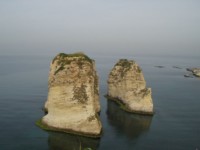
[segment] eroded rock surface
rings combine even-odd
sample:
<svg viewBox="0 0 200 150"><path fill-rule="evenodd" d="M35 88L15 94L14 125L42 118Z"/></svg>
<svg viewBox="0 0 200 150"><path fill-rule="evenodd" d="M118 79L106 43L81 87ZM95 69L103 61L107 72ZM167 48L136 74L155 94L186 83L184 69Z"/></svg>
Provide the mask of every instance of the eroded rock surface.
<svg viewBox="0 0 200 150"><path fill-rule="evenodd" d="M48 129L53 130L74 133L89 136L99 136L102 130L102 126L98 116L98 112L100 111L99 98L98 76L97 75L94 61L82 53L71 54L67 54L61 53L54 58L52 62L50 67L49 80L49 85L48 98L45 104L45 111L48 113L42 118L41 123L43 125Z"/></svg>
<svg viewBox="0 0 200 150"><path fill-rule="evenodd" d="M153 103L151 93L152 95L151 90L150 88L146 88L146 83L141 69L135 61L124 59L120 59L122 60L119 60L111 71L109 75L108 84L108 98L114 100L119 103L120 103L121 107L122 108L127 111L132 112L144 114L153 114Z"/></svg>

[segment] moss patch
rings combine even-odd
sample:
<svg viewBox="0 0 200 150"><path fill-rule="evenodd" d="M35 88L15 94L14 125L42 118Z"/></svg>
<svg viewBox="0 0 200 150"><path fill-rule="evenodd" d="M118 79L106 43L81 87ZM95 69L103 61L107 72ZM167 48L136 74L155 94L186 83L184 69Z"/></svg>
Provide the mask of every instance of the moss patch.
<svg viewBox="0 0 200 150"><path fill-rule="evenodd" d="M127 59L120 59L115 65L114 67L119 66L121 67L121 70L119 70L120 76L123 78L126 74L128 70L130 70L132 63L132 61L128 61Z"/></svg>
<svg viewBox="0 0 200 150"><path fill-rule="evenodd" d="M69 65L72 61L75 61L77 65L78 65L80 69L83 69L83 65L85 62L89 62L89 64L92 64L93 60L88 57L88 56L83 53L79 53L69 54L62 53L58 54L53 60L52 63L55 63L56 60L57 65L60 66L59 69L56 70L54 74L55 75L60 71L65 69L65 65Z"/></svg>
<svg viewBox="0 0 200 150"><path fill-rule="evenodd" d="M65 58L75 57L82 58L82 59L87 61L91 63L92 63L93 60L91 59L86 55L83 53L79 52L77 53L69 54L61 53L56 56L53 60L52 62L53 62L54 64L55 60L60 60L58 59L65 60Z"/></svg>
<svg viewBox="0 0 200 150"><path fill-rule="evenodd" d="M42 123L42 119L40 119L36 121L35 124L42 129L47 130L51 130L51 128L50 128L46 125Z"/></svg>

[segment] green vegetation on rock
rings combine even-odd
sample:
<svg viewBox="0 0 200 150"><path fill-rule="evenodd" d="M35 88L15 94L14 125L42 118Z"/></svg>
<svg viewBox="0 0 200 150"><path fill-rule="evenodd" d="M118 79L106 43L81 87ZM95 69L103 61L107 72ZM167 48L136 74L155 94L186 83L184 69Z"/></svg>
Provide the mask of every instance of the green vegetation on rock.
<svg viewBox="0 0 200 150"><path fill-rule="evenodd" d="M84 69L82 68L84 63L86 62L84 61L90 62L88 63L92 64L93 60L88 57L88 56L83 53L79 52L80 53L69 54L61 53L56 56L53 60L52 63L56 63L54 62L57 61L57 65L60 66L59 69L56 70L54 74L55 75L60 71L64 69L65 69L65 65L69 65L72 61L75 61L79 67L80 69Z"/></svg>
<svg viewBox="0 0 200 150"><path fill-rule="evenodd" d="M130 68L131 64L131 62L126 59L120 59L120 61L115 65L120 66L121 66L125 68Z"/></svg>
<svg viewBox="0 0 200 150"><path fill-rule="evenodd" d="M121 59L115 64L114 69L117 67L120 67L119 70L120 77L122 77L122 79L131 68L131 66L135 64L135 62L133 60ZM142 71L140 67L138 66L137 65L136 72L141 73ZM112 71L110 75L112 75L113 77Z"/></svg>
<svg viewBox="0 0 200 150"><path fill-rule="evenodd" d="M61 53L56 56L53 60L52 62L54 63L56 59L57 60L63 60L64 62L65 58L69 58L72 57L70 58L75 57L82 58L82 59L87 61L91 63L92 63L93 60L88 57L88 56L81 52L76 53L70 54Z"/></svg>
<svg viewBox="0 0 200 150"><path fill-rule="evenodd" d="M50 128L44 124L42 123L42 119L38 119L40 120L37 120L35 124L39 127L45 130L51 130L51 128Z"/></svg>
<svg viewBox="0 0 200 150"><path fill-rule="evenodd" d="M120 59L119 62L114 66L117 67L115 66L120 66L122 70L121 72L120 70L120 76L123 77L125 76L127 72L130 68L132 64L131 62L126 59Z"/></svg>

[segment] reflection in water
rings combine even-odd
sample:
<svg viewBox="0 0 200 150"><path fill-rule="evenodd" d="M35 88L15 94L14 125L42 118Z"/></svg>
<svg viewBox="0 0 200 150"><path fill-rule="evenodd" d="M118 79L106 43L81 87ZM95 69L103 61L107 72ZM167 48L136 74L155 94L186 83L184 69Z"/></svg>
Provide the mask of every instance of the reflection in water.
<svg viewBox="0 0 200 150"><path fill-rule="evenodd" d="M125 133L128 137L132 138L136 138L142 134L143 132L147 132L149 129L151 124L152 116L148 116L133 114L126 112L119 108L119 106L114 102L110 100L108 100L107 103L107 115L108 121L110 125L116 127L119 132L121 132Z"/></svg>
<svg viewBox="0 0 200 150"><path fill-rule="evenodd" d="M50 149L51 150L82 150L87 148L91 148L92 150L96 150L99 146L100 139L90 138L79 136L64 133L54 132L47 132L49 133L48 142Z"/></svg>

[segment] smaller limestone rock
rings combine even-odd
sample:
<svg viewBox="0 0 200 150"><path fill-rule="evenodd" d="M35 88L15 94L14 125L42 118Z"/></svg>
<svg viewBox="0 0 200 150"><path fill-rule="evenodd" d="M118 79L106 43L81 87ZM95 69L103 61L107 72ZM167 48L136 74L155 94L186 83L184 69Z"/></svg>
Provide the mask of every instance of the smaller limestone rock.
<svg viewBox="0 0 200 150"><path fill-rule="evenodd" d="M192 72L194 76L199 77L200 77L200 68L188 68L185 70Z"/></svg>
<svg viewBox="0 0 200 150"><path fill-rule="evenodd" d="M153 103L151 95L151 90L150 88L146 88L146 83L141 69L135 61L131 60L124 59L120 59L116 64L109 74L108 83L108 99L114 100L121 104L121 108L122 108L127 111L132 112L144 114L153 114Z"/></svg>

